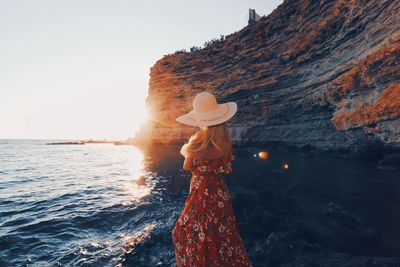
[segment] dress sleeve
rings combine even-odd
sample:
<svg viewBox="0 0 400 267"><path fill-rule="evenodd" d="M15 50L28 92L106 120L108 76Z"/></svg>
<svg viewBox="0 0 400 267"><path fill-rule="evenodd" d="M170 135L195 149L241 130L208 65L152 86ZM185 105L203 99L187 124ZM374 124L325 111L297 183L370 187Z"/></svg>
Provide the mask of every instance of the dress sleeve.
<svg viewBox="0 0 400 267"><path fill-rule="evenodd" d="M186 170L192 170L194 167L194 159L187 157L186 159L185 157L183 169Z"/></svg>

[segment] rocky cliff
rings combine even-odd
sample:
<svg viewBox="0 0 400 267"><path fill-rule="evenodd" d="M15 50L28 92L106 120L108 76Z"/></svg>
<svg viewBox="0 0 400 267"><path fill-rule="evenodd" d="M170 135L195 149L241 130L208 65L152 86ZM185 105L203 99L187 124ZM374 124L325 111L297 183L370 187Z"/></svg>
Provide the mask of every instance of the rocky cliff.
<svg viewBox="0 0 400 267"><path fill-rule="evenodd" d="M190 110L194 96L201 91L208 91L215 94L219 102L234 101L238 102L238 112L229 124L234 140L238 144L281 142L298 147L308 145L323 149L352 149L379 148L400 149L400 0L286 0L267 17L228 36L198 51L168 55L157 61L150 71L149 95L146 101L153 119L135 136L138 140L144 137L152 142L171 143L181 142L194 132L193 127L186 127L176 122L175 118Z"/></svg>

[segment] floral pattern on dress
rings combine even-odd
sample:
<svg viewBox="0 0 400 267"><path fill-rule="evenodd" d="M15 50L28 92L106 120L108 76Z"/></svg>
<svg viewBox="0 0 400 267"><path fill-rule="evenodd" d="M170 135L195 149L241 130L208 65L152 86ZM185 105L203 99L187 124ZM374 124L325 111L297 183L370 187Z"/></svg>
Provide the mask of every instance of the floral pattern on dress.
<svg viewBox="0 0 400 267"><path fill-rule="evenodd" d="M223 174L232 173L232 166L231 162L234 158L233 154L230 159L218 158L220 159L201 160L193 159L190 161L191 165L192 177L190 183L190 187L189 194L186 200L184 209L178 219L172 232L172 236L176 257L182 266L252 266L239 233L237 226L230 195Z"/></svg>

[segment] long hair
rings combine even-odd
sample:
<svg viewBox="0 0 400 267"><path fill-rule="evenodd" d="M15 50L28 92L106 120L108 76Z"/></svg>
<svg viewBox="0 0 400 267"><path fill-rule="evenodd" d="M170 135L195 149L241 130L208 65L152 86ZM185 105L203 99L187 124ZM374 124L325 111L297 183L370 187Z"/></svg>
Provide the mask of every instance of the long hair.
<svg viewBox="0 0 400 267"><path fill-rule="evenodd" d="M183 156L196 159L206 159L211 151L217 151L218 155L228 157L232 154L232 148L231 135L227 127L226 123L210 126L204 126L198 131L190 137L188 143L183 145L180 152Z"/></svg>

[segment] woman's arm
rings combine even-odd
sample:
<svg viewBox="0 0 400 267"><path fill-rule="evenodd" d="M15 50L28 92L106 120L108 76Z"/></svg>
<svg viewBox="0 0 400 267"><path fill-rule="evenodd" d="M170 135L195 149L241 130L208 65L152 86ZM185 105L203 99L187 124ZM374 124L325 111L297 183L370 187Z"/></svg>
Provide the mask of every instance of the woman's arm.
<svg viewBox="0 0 400 267"><path fill-rule="evenodd" d="M192 168L192 159L188 157L186 157L184 161L183 168L185 170L191 170Z"/></svg>

